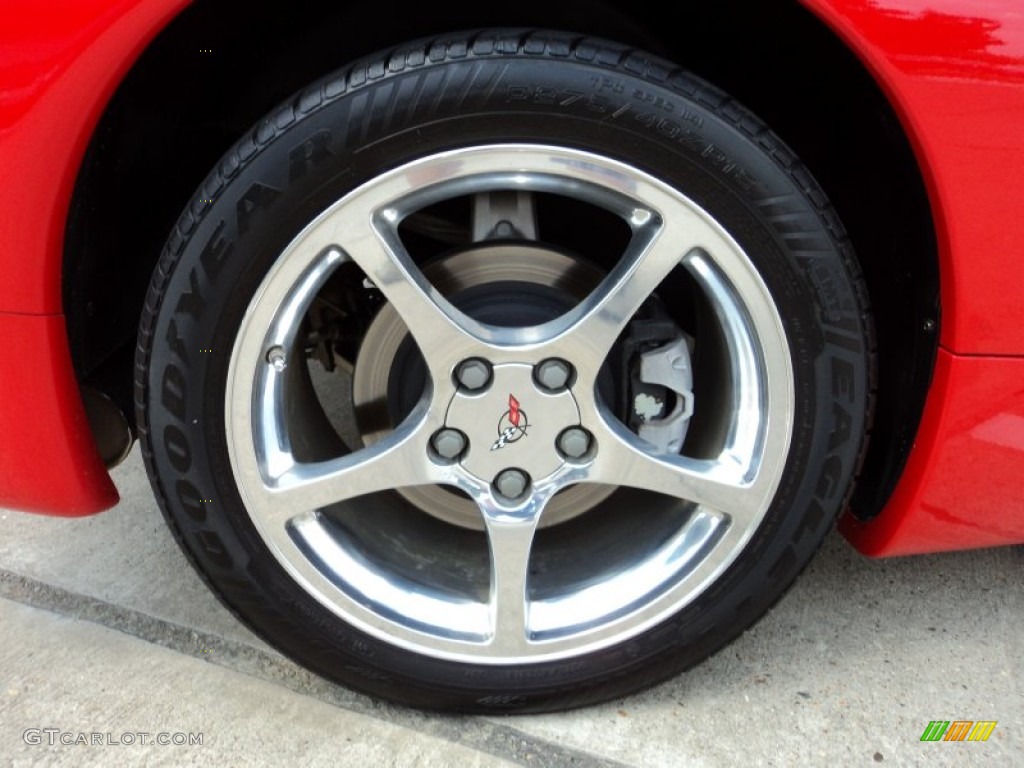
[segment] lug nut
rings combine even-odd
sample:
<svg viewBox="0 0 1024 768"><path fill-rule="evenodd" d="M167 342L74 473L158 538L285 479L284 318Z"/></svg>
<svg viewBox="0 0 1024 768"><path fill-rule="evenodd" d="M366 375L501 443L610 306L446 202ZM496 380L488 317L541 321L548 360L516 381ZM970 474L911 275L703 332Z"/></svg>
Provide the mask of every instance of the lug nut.
<svg viewBox="0 0 1024 768"><path fill-rule="evenodd" d="M509 500L515 500L522 496L529 484L529 477L522 470L512 468L501 471L495 478L494 486L499 494Z"/></svg>
<svg viewBox="0 0 1024 768"><path fill-rule="evenodd" d="M273 367L278 372L282 372L286 367L286 354L284 349L280 346L273 346L267 353L266 359Z"/></svg>
<svg viewBox="0 0 1024 768"><path fill-rule="evenodd" d="M568 362L554 357L541 362L535 367L534 374L537 383L548 390L559 390L567 386L573 374L573 368Z"/></svg>
<svg viewBox="0 0 1024 768"><path fill-rule="evenodd" d="M480 390L487 386L491 378L491 368L487 362L478 358L472 358L459 363L455 372L456 378L461 386L470 391Z"/></svg>
<svg viewBox="0 0 1024 768"><path fill-rule="evenodd" d="M433 437L431 443L435 451L444 459L453 460L460 456L464 451L468 442L466 436L458 430L449 428L445 428L438 431Z"/></svg>
<svg viewBox="0 0 1024 768"><path fill-rule="evenodd" d="M592 438L589 432L581 427L570 427L563 431L559 436L557 440L557 446L564 455L570 458L580 458L587 454L591 446Z"/></svg>

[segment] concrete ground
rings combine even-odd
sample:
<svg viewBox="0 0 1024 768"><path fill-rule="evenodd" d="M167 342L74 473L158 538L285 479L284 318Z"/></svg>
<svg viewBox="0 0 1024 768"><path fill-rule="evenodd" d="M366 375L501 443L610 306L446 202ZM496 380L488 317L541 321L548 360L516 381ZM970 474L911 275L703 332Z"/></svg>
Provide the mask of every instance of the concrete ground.
<svg viewBox="0 0 1024 768"><path fill-rule="evenodd" d="M124 500L116 509L90 519L64 520L0 511L0 765L148 765L559 766L1024 765L1024 547L878 561L863 559L834 534L789 595L747 635L693 671L641 695L560 715L489 718L428 715L378 702L325 682L287 660L249 633L205 590L164 528L136 453L115 475ZM989 742L920 742L929 720L998 720Z"/></svg>

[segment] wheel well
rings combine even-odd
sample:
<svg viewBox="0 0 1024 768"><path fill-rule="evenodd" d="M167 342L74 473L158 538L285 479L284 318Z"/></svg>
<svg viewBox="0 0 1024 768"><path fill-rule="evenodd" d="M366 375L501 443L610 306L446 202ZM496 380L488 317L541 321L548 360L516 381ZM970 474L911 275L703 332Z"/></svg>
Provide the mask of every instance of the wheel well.
<svg viewBox="0 0 1024 768"><path fill-rule="evenodd" d="M81 382L110 395L127 413L131 413L132 355L137 324L149 279L163 243L181 210L217 159L260 117L306 83L354 59L413 38L480 26L545 26L611 38L660 54L718 85L754 111L793 148L829 194L854 243L868 283L878 331L878 394L873 438L852 508L864 519L876 514L889 496L912 444L929 384L938 336L938 271L933 221L918 166L893 110L858 60L827 28L803 8L783 0L753 4L737 0L712 4L685 0L687 24L668 29L654 2L572 0L563 4L529 0L511 5L460 1L431 6L399 1L382 14L369 6L296 0L287 4L258 4L228 0L190 6L151 44L112 99L94 135L76 184L65 240L64 303L75 368Z"/></svg>

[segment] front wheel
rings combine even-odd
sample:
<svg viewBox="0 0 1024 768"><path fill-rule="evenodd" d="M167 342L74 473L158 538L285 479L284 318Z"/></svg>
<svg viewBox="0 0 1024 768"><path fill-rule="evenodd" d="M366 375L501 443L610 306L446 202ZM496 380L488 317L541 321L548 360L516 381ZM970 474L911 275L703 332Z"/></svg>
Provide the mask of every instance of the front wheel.
<svg viewBox="0 0 1024 768"><path fill-rule="evenodd" d="M778 598L814 552L846 500L865 438L871 360L865 294L851 250L825 197L788 150L749 113L706 84L654 58L604 42L558 34L496 31L409 45L315 83L261 123L215 168L180 221L155 274L141 328L138 358L141 435L148 469L168 520L194 562L226 604L268 640L326 677L413 705L476 711L554 709L602 700L652 684L704 658L740 633Z"/></svg>

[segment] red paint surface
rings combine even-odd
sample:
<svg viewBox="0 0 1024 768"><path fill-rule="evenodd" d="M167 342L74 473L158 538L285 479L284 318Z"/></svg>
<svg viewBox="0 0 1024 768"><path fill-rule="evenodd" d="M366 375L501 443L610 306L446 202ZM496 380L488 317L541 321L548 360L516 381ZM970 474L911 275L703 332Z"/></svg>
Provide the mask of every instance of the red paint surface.
<svg viewBox="0 0 1024 768"><path fill-rule="evenodd" d="M942 350L938 356L934 384L918 440L897 490L882 514L868 525L858 523L850 515L842 520L841 530L861 551L871 555L898 555L1020 543L1024 541L1024 359L992 357L958 357Z"/></svg>
<svg viewBox="0 0 1024 768"><path fill-rule="evenodd" d="M64 228L73 187L88 141L109 98L146 44L178 10L188 4L185 0L7 0L0 7L0 168L3 172L0 200L0 311L27 314L57 314L61 312L61 269Z"/></svg>
<svg viewBox="0 0 1024 768"><path fill-rule="evenodd" d="M0 335L6 347L0 363L0 506L71 516L95 513L116 504L118 496L92 441L72 369L61 304L61 275L64 229L74 182L91 134L116 87L150 39L186 4L188 0L6 0L0 8L0 221L0 314Z"/></svg>
<svg viewBox="0 0 1024 768"><path fill-rule="evenodd" d="M958 549L1024 542L1024 450L1024 359L991 357L968 358L952 355L1024 355L1024 272L1021 268L1024 237L1024 10L1018 0L801 0L850 46L872 73L895 108L912 143L928 189L939 248L942 308L941 351L922 421L908 465L884 511L874 521L862 525L847 515L840 529L864 553L881 556Z"/></svg>
<svg viewBox="0 0 1024 768"><path fill-rule="evenodd" d="M91 514L115 505L118 496L94 444L81 403L67 348L64 320L61 316L0 315L0 339L4 339L4 354L0 356L0 474L0 506L70 516Z"/></svg>
<svg viewBox="0 0 1024 768"><path fill-rule="evenodd" d="M942 346L959 354L1024 355L1024 283L1020 266L1024 252L1024 83L1024 8L1019 0L801 0L804 4L835 30L869 68L893 104L911 140L925 176L935 218L939 246L943 312L941 334Z"/></svg>

